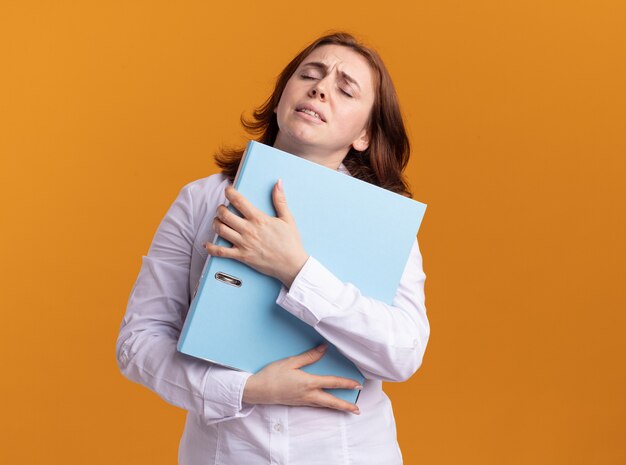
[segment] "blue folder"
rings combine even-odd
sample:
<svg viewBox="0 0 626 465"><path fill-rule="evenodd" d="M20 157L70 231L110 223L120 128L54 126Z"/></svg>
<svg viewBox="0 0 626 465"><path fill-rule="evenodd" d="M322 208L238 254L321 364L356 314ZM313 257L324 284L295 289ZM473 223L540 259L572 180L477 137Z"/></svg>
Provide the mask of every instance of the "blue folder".
<svg viewBox="0 0 626 465"><path fill-rule="evenodd" d="M426 205L293 155L251 140L247 146L233 186L262 211L275 216L271 193L276 181L281 178L289 207L296 221L305 250L344 282L352 283L366 296L391 304L395 294L425 211ZM205 265L178 343L178 350L183 353L229 367L255 373L271 362L304 352L325 341L313 328L292 315L275 303L281 288L280 282L232 259L209 256ZM354 364L330 344L322 360L302 369L312 374L342 376L363 383L364 378ZM356 402L359 391L332 389L331 393L350 402ZM216 244L230 246L226 240L217 237Z"/></svg>

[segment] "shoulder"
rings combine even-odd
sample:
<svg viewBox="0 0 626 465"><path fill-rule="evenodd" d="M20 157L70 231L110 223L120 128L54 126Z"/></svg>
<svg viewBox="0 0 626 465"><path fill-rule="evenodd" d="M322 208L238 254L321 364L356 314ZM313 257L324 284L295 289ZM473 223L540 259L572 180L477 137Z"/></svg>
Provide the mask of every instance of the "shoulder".
<svg viewBox="0 0 626 465"><path fill-rule="evenodd" d="M185 185L181 190L178 196L195 208L202 205L215 204L215 209L219 203L223 203L225 197L224 192L226 188L230 183L227 177L220 173L193 181Z"/></svg>
<svg viewBox="0 0 626 465"><path fill-rule="evenodd" d="M226 187L229 183L228 178L222 174L218 173L210 176L195 180L185 185L180 191L191 197L191 200L202 198L203 199L213 196L218 195L218 196L222 195Z"/></svg>
<svg viewBox="0 0 626 465"><path fill-rule="evenodd" d="M178 201L183 203L185 209L190 216L189 220L193 223L199 225L205 217L210 216L212 217L218 206L225 203L225 189L230 183L227 177L220 173L193 181L183 186L178 197Z"/></svg>

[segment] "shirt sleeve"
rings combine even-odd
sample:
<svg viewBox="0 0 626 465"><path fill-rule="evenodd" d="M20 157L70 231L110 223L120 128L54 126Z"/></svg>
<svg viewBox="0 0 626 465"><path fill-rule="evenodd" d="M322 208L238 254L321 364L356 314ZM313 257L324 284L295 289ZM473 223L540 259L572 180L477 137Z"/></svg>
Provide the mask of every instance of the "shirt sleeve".
<svg viewBox="0 0 626 465"><path fill-rule="evenodd" d="M208 424L238 417L247 416L254 407L247 404L242 404L243 389L250 373L236 371L184 355L177 351L177 342L190 302L189 280L191 255L195 234L192 189L190 184L183 188L159 226L147 255L143 257L141 269L132 290L116 344L116 352L119 368L126 377L149 388L168 402L198 415Z"/></svg>
<svg viewBox="0 0 626 465"><path fill-rule="evenodd" d="M415 241L391 306L363 295L354 285L341 281L313 257L309 258L289 289L282 288L276 303L312 327L356 365L367 379L378 379L388 381L403 381L412 376L421 364L429 337L430 329L426 313L424 290L425 275L422 268L422 259L417 241Z"/></svg>

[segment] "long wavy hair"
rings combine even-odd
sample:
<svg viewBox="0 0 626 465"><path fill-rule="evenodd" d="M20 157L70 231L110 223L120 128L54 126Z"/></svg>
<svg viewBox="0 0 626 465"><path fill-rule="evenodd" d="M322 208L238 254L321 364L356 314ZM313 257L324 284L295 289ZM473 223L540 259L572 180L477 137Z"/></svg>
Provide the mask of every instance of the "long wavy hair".
<svg viewBox="0 0 626 465"><path fill-rule="evenodd" d="M267 145L273 146L279 130L277 119L274 109L278 104L287 83L299 66L312 51L323 45L337 45L347 47L365 57L374 72L375 90L375 98L369 120L368 134L370 143L367 149L361 152L351 148L342 162L352 176L396 193L412 197L402 172L408 163L410 152L410 146L395 90L390 76L382 60L376 52L357 41L352 35L344 32L338 32L320 37L300 52L283 70L277 78L275 89L269 98L259 107L254 110L251 119L241 115L241 123L249 134L256 140ZM215 155L216 164L221 168L223 174L233 181L244 152L243 148L222 148Z"/></svg>

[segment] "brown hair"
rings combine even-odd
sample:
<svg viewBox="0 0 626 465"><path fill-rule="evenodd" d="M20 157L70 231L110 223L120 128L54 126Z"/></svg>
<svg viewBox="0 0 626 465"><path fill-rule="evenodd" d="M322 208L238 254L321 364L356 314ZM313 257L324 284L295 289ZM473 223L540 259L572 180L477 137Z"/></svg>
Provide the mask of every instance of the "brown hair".
<svg viewBox="0 0 626 465"><path fill-rule="evenodd" d="M410 146L401 114L397 97L391 78L382 60L376 52L360 43L351 34L338 32L321 37L300 52L284 69L278 77L274 91L264 104L255 109L250 120L241 115L241 123L249 134L256 136L256 141L273 146L279 129L274 108L277 106L288 81L305 58L315 49L324 45L338 45L350 48L366 58L374 72L376 89L375 98L371 112L368 130L370 143L367 149L360 153L351 147L343 162L352 176L394 192L410 197L411 195L402 173L408 162L410 151ZM215 155L215 161L232 183L244 151L240 148L231 149L223 148Z"/></svg>

